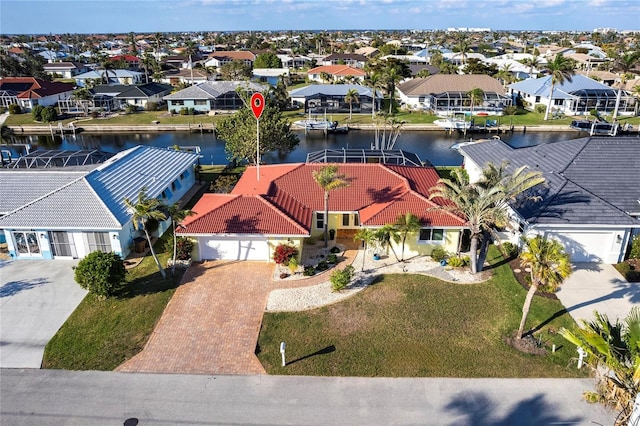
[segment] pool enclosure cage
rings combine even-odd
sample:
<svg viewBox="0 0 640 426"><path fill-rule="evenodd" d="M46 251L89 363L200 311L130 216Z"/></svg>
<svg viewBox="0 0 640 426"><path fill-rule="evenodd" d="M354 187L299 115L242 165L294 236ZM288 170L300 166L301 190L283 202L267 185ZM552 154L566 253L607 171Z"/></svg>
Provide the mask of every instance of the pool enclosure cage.
<svg viewBox="0 0 640 426"><path fill-rule="evenodd" d="M614 112L618 96L618 90L614 89L584 89L569 93L573 98L567 109L575 115L589 115L591 110L595 110L602 114L609 114ZM618 108L618 114L630 115L635 113L637 99L623 91L620 97L620 102Z"/></svg>
<svg viewBox="0 0 640 426"><path fill-rule="evenodd" d="M436 113L470 112L472 102L468 92L445 92L429 96L430 105ZM474 103L473 107L474 111L483 111L489 113L494 113L498 115L502 114L504 107L512 105L512 98L495 92L483 92L483 101Z"/></svg>
<svg viewBox="0 0 640 426"><path fill-rule="evenodd" d="M10 168L21 168L25 169L80 166L92 165L102 163L112 156L112 154L97 150L82 150L78 151L62 150L37 150L22 156L10 165Z"/></svg>
<svg viewBox="0 0 640 426"><path fill-rule="evenodd" d="M359 149L346 149L338 150L327 149L308 153L306 163L377 163L397 165L420 166L425 165L416 154L400 150L381 150Z"/></svg>

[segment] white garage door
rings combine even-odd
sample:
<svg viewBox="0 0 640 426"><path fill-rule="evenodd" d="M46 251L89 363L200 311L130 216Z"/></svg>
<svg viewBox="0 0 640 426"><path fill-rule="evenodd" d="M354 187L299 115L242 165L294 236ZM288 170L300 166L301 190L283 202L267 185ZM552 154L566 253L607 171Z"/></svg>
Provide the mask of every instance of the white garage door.
<svg viewBox="0 0 640 426"><path fill-rule="evenodd" d="M199 248L200 260L214 260L218 259L227 260L252 260L269 261L269 249L266 237L242 237L241 239L233 237L218 237L214 238L208 237L199 237Z"/></svg>
<svg viewBox="0 0 640 426"><path fill-rule="evenodd" d="M564 245L565 249L570 256L572 262L596 262L613 263L618 260L610 260L614 235L610 232L564 232L560 233L549 233L549 236L558 240Z"/></svg>

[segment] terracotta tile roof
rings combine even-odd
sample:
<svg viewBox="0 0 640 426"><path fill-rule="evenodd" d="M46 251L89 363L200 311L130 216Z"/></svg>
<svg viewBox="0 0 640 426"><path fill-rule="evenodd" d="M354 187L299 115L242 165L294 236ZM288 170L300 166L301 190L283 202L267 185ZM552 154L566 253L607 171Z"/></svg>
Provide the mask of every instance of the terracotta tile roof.
<svg viewBox="0 0 640 426"><path fill-rule="evenodd" d="M324 210L324 194L313 178L313 171L321 169L325 164L261 165L259 181L254 166L247 169L231 194L206 194L193 209L198 214L185 220L186 229L180 232L189 234L207 233L260 233L276 235L307 235L312 226L313 212ZM330 212L359 212L361 224L375 226L394 222L397 216L409 212L419 217L425 226L464 226L464 221L454 215L433 210L438 200L428 201L429 189L435 185L439 177L434 169L429 167L389 166L378 164L339 164L339 171L348 177L350 186L330 192Z"/></svg>
<svg viewBox="0 0 640 426"><path fill-rule="evenodd" d="M365 71L345 65L327 65L323 66L320 66L312 69L307 72L309 74L319 74L323 72L331 75L340 76L355 76L360 77L366 75Z"/></svg>
<svg viewBox="0 0 640 426"><path fill-rule="evenodd" d="M23 99L41 98L43 97L66 92L73 91L74 85L69 83L57 82L51 82L31 77L5 77L0 79L0 90L14 91L18 91L17 97Z"/></svg>
<svg viewBox="0 0 640 426"><path fill-rule="evenodd" d="M259 196L250 196L219 194L205 194L192 210L198 213L183 222L184 229L180 229L178 233L187 234L211 233L222 234L255 234L278 235L292 235L309 234L306 230L294 222L285 214L276 208L263 198Z"/></svg>

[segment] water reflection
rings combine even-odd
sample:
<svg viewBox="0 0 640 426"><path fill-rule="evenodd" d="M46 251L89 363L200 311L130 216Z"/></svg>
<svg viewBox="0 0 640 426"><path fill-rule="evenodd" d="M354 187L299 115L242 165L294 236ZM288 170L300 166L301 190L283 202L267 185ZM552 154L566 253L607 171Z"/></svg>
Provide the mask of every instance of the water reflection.
<svg viewBox="0 0 640 426"><path fill-rule="evenodd" d="M227 158L223 142L210 133L193 133L178 132L157 134L151 133L109 134L97 134L81 133L77 135L54 136L46 135L13 136L11 142L19 144L30 143L33 149L63 149L68 150L97 149L114 153L139 145L146 145L158 147L170 147L175 145L188 146L201 146L202 164L227 164ZM304 162L309 152L325 149L370 149L376 135L373 131L353 130L346 134L324 135L320 132L312 133L306 135L302 132L295 132L300 139L300 145L292 152L287 154L277 153L270 153L264 156L263 161L269 164L287 162ZM424 161L428 161L437 166L461 165L462 157L450 147L456 143L469 139L456 134L451 135L438 131L404 131L398 139L395 148L415 153ZM578 132L529 132L523 133L509 133L501 135L502 140L515 148L536 145L581 137ZM475 135L476 140L485 136ZM20 149L16 147L17 154L21 154Z"/></svg>

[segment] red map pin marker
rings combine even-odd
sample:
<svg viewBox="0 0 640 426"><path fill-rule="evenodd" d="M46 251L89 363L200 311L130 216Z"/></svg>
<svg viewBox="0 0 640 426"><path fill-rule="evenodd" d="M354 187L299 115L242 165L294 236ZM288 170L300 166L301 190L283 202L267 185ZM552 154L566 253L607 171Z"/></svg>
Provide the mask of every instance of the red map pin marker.
<svg viewBox="0 0 640 426"><path fill-rule="evenodd" d="M254 93L251 98L251 107L254 115L256 119L259 119L264 109L265 104L265 100L263 95L260 93Z"/></svg>

